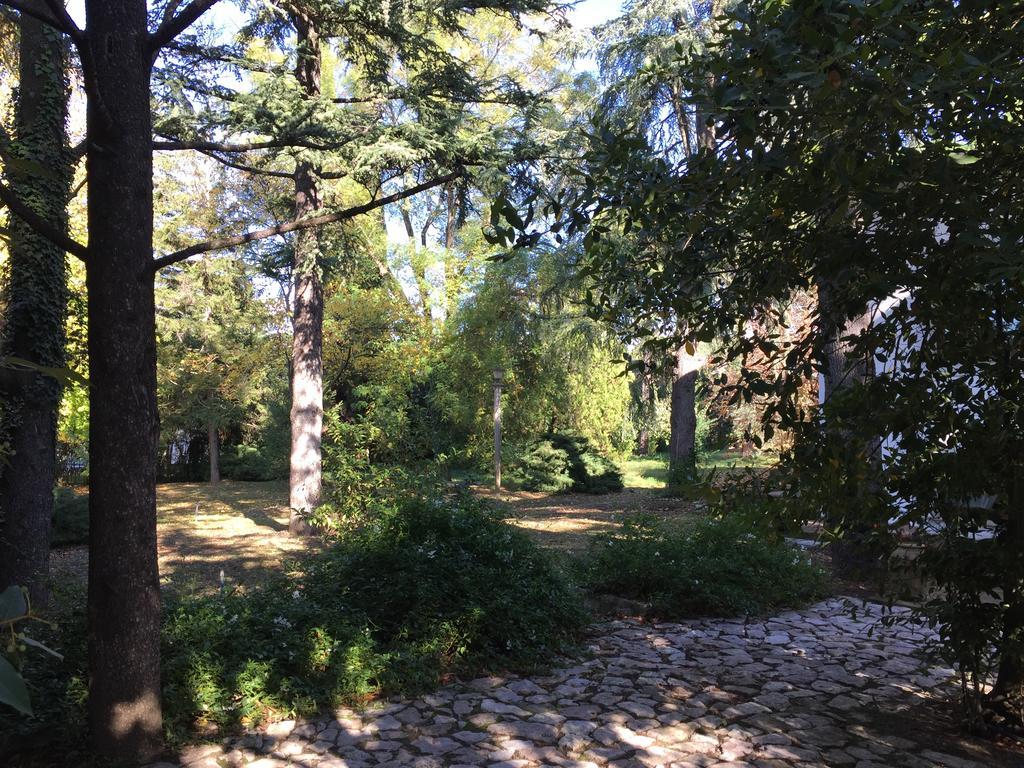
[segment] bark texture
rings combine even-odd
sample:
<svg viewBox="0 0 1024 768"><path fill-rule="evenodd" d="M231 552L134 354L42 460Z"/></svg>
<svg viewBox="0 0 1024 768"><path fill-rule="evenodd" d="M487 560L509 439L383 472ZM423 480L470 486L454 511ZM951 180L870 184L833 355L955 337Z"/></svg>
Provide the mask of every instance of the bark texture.
<svg viewBox="0 0 1024 768"><path fill-rule="evenodd" d="M298 534L309 532L304 516L319 505L322 491L322 463L321 448L323 412L322 334L323 322L323 290L318 235L314 229L297 232L294 247L293 282L293 322L290 481L290 532ZM308 98L319 98L321 87L321 64L319 31L313 17L295 13L292 18L297 32L298 59L294 76ZM315 166L309 159L300 159L295 169L294 204L296 220L311 215L321 207Z"/></svg>
<svg viewBox="0 0 1024 768"><path fill-rule="evenodd" d="M694 478L696 471L696 381L699 368L699 362L696 357L687 353L684 345L680 345L673 355L673 363L671 397L669 454L671 479L673 483L686 482Z"/></svg>
<svg viewBox="0 0 1024 768"><path fill-rule="evenodd" d="M639 374L639 408L641 416L641 425L638 431L637 440L637 454L645 457L651 453L650 436L650 415L652 400L651 376L646 370Z"/></svg>
<svg viewBox="0 0 1024 768"><path fill-rule="evenodd" d="M89 665L89 724L94 746L104 756L127 762L146 762L162 751L160 691L160 595L157 558L155 489L158 440L154 293L152 275L152 169L150 91L151 56L147 36L147 5L145 0L87 0L86 10L88 34L81 46L89 97L87 120L89 205L88 210L89 241L87 270L90 382L90 545L88 599Z"/></svg>
<svg viewBox="0 0 1024 768"><path fill-rule="evenodd" d="M823 275L817 279L820 326L823 344L822 375L820 385L819 399L826 406L837 393L862 383L871 375L871 358L855 354L852 339L870 327L871 316L867 306L863 311L851 316L840 307L836 300L837 282L843 278ZM834 509L825 510L825 517L832 526L845 528L845 535L830 545L833 570L839 575L860 578L873 575L879 567L878 554L870 544L871 526L864 520L854 522L841 520ZM877 439L859 445L866 461L871 462L876 460ZM862 496L867 489L851 483L847 487L848 492L856 496ZM854 436L841 432L840 437L853 442ZM851 503L847 501L836 506L840 509ZM826 429L834 428L826 422Z"/></svg>
<svg viewBox="0 0 1024 768"><path fill-rule="evenodd" d="M208 447L210 474L209 479L210 484L216 484L220 482L219 458L219 438L216 424L212 420L208 424Z"/></svg>
<svg viewBox="0 0 1024 768"><path fill-rule="evenodd" d="M55 475L56 420L62 390L58 380L28 371L7 371L0 383L0 420L11 427L6 432L9 453L0 466L0 591L12 584L27 587L34 605L46 604ZM10 164L6 168L14 193L57 231L67 232L66 206L70 191L72 162L66 131L68 89L65 74L67 49L59 34L27 14L20 15L20 62L18 98L13 140L8 152L26 165ZM7 310L0 326L0 356L13 356L41 366L62 367L65 363L65 320L68 295L65 253L13 214L10 218L9 264L5 289ZM33 3L42 11L43 2Z"/></svg>

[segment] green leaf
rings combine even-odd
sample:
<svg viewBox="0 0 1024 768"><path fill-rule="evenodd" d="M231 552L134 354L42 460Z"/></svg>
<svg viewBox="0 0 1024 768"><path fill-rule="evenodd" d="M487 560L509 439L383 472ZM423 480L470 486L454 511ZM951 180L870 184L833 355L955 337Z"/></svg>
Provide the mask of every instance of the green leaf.
<svg viewBox="0 0 1024 768"><path fill-rule="evenodd" d="M28 606L23 587L11 586L0 593L0 621L5 621L22 617L28 613Z"/></svg>
<svg viewBox="0 0 1024 768"><path fill-rule="evenodd" d="M961 165L968 165L976 162L981 158L966 153L956 152L949 155L950 159L955 163Z"/></svg>
<svg viewBox="0 0 1024 768"><path fill-rule="evenodd" d="M25 176L39 176L53 180L59 180L59 175L51 168L39 162L30 159L7 155L4 159L5 167L10 171L14 171Z"/></svg>
<svg viewBox="0 0 1024 768"><path fill-rule="evenodd" d="M55 379L65 385L76 383L84 387L89 387L87 379L71 369L46 366L40 365L16 356L0 357L0 368L8 368L18 370L30 370Z"/></svg>
<svg viewBox="0 0 1024 768"><path fill-rule="evenodd" d="M8 705L22 713L28 715L32 714L31 704L28 691L23 679L11 664L4 658L0 656L0 702Z"/></svg>

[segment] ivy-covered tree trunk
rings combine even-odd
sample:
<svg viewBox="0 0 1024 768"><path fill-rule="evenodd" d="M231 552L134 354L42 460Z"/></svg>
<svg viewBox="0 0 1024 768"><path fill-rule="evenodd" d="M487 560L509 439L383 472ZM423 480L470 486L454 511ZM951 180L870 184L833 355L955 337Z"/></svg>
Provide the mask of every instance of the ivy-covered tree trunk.
<svg viewBox="0 0 1024 768"><path fill-rule="evenodd" d="M87 271L90 385L90 460L88 612L89 666L88 720L94 746L102 755L127 762L146 762L162 750L160 691L160 593L157 556L155 486L158 443L154 289L152 275L153 208L150 81L151 59L145 0L87 0L86 9L88 32L81 47L89 94L87 121L89 206Z"/></svg>
<svg viewBox="0 0 1024 768"><path fill-rule="evenodd" d="M309 530L304 517L320 503L322 484L321 446L323 415L322 333L323 325L323 290L318 235L314 229L297 232L294 245L293 282L293 317L291 439L289 490L291 513L289 528L292 533L302 534ZM295 76L307 97L314 99L320 96L321 63L319 30L312 16L294 12L293 22L297 32L297 61ZM296 166L294 188L294 210L296 219L311 215L321 207L315 166L308 159L300 159Z"/></svg>
<svg viewBox="0 0 1024 768"><path fill-rule="evenodd" d="M56 421L62 387L57 380L34 372L7 370L0 384L0 409L7 411L2 420L12 426L7 435L9 455L0 465L0 591L13 584L27 587L35 604L46 603L55 474ZM67 231L67 205L73 168L66 133L68 84L65 77L67 49L59 33L23 12L20 18L19 84L14 133L6 170L14 193L57 231ZM12 214L10 223L6 316L0 324L4 331L0 356L13 356L40 366L61 367L65 364L65 318L68 295L65 252ZM43 12L43 2L34 3Z"/></svg>
<svg viewBox="0 0 1024 768"><path fill-rule="evenodd" d="M684 483L693 480L696 472L696 382L699 366L696 356L688 353L682 343L673 355L672 381L670 407L670 439L669 443L670 477L673 484Z"/></svg>

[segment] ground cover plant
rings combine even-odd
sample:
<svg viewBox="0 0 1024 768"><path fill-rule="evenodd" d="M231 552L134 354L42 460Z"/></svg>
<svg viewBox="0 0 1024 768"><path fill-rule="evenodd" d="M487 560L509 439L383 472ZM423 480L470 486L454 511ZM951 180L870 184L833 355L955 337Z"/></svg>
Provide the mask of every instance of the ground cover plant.
<svg viewBox="0 0 1024 768"><path fill-rule="evenodd" d="M578 592L548 555L484 501L462 496L443 499L410 499L317 554L293 562L259 586L210 594L166 590L162 639L165 728L173 742L188 739L196 733L317 711L333 705L360 703L380 694L426 692L453 674L534 669L571 650L587 617ZM84 725L85 636L81 594L66 594L59 602L70 607L44 638L65 655L62 661L32 655L24 670L36 707L35 719L14 721L4 713L0 726L11 738L38 730L43 723L61 723L60 738L73 742Z"/></svg>
<svg viewBox="0 0 1024 768"><path fill-rule="evenodd" d="M589 590L649 602L651 612L660 618L675 619L702 616L755 616L804 604L827 594L825 573L802 553L779 539L737 520L708 518L665 524L646 514L626 518L618 531L596 537L581 563L582 578Z"/></svg>
<svg viewBox="0 0 1024 768"><path fill-rule="evenodd" d="M586 618L577 594L544 552L482 502L461 496L453 499L411 500L253 592L176 600L168 606L163 638L166 707L172 728L185 729L196 723L226 726L296 713L309 714L323 706L361 701L378 694L426 690L438 684L446 675L483 669L527 669L569 649Z"/></svg>

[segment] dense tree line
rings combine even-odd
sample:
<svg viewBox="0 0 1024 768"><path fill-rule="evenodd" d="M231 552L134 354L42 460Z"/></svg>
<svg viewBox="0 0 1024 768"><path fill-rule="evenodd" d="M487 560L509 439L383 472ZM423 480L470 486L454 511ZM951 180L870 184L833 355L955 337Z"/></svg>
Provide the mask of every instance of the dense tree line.
<svg viewBox="0 0 1024 768"><path fill-rule="evenodd" d="M304 535L396 467L418 479L491 461L491 371L506 369L507 434L512 444L567 431L613 456L666 445L676 483L696 481L695 455L715 409L734 424L731 441L779 449L780 527L818 520L833 538L835 564L851 568L883 565L909 530L925 542L919 564L943 589L922 610L973 687L978 722L1013 721L1024 693L1024 522L1021 518L1021 126L1021 10L979 2L805 0L740 3L637 0L583 41L564 28L562 10L546 1L367 4L323 0L237 5L238 33L226 36L218 0L86 0L83 25L57 0L0 0L0 67L18 83L0 139L0 201L7 210L0 310L0 588L19 584L44 603L58 446L88 443L90 732L98 753L141 761L161 752L160 592L156 544L156 482L191 460L190 476L288 477L291 532ZM68 138L76 98L84 105L85 139ZM594 56L595 71L574 69L573 55Z"/></svg>

